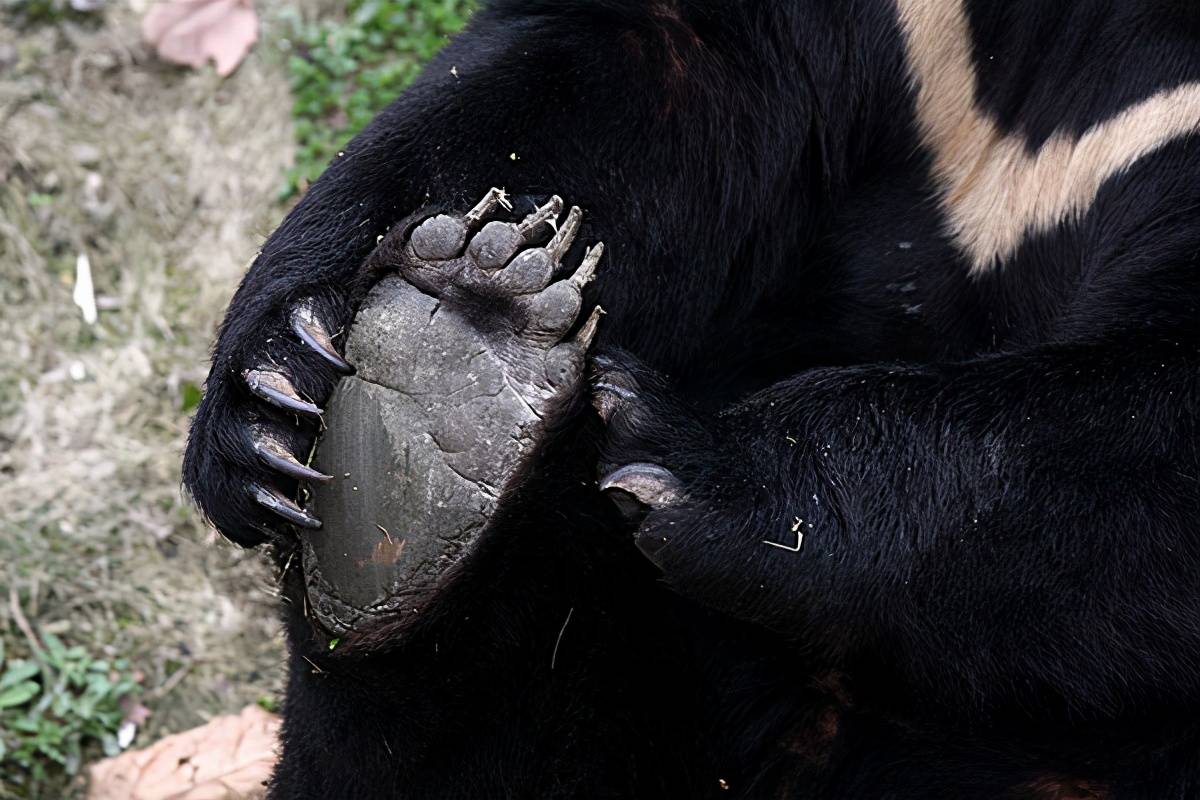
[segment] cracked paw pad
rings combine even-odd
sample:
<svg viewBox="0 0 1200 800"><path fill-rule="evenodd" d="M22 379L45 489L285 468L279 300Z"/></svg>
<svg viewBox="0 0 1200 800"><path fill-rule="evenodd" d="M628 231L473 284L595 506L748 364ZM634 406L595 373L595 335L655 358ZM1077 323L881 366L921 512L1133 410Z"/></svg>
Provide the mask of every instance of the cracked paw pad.
<svg viewBox="0 0 1200 800"><path fill-rule="evenodd" d="M597 308L570 338L580 318L583 286L591 279L603 249L597 244L572 274L560 267L583 216L576 207L555 227L563 203L556 197L518 222L482 221L504 197L495 190L474 209L463 216L439 215L419 225L404 246L398 273L379 282L361 308L347 343L347 357L358 367L357 375L342 380L325 412L326 427L312 465L334 479L313 487L312 508L325 524L320 531L304 533L306 579L313 611L324 626L341 634L376 616L419 613L457 565L472 554L510 481L541 440L545 419L582 381L584 356L599 323Z"/></svg>

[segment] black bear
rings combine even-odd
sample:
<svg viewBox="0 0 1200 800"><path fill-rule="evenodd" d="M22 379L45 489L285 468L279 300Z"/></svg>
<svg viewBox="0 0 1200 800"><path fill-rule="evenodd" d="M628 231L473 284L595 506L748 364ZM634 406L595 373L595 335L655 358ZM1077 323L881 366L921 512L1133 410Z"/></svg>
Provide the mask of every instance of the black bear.
<svg viewBox="0 0 1200 800"><path fill-rule="evenodd" d="M267 242L230 305L184 462L185 483L217 528L244 546L272 541L281 569L291 654L281 760L270 789L272 798L1080 798L1166 800L1200 797L1200 148L1200 6L1188 0L660 0L491 0L402 97L350 143ZM296 543L321 525L296 490L323 477L304 461L335 383L350 370L339 337L386 266L411 276L467 256L486 215L521 235L501 257L538 245L571 267L607 248L578 305L607 311L595 330L572 313L553 335L596 347L587 387L574 372L536 444L456 569L422 578L437 596L414 614L351 632L337 648L309 614ZM533 241L519 222L556 192L584 209L577 237ZM486 293L458 308L493 325L524 312ZM505 187L520 206L508 223L490 187Z"/></svg>

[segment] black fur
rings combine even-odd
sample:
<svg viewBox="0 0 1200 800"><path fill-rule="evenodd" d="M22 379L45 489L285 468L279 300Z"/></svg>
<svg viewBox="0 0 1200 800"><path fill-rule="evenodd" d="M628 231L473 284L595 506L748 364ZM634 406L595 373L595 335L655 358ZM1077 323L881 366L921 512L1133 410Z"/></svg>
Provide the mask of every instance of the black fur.
<svg viewBox="0 0 1200 800"><path fill-rule="evenodd" d="M247 545L261 541L268 521L243 492L245 482L276 483L248 452L246 424L274 416L242 388L240 371L284 355L303 393L325 399L336 375L293 342L282 317L292 303L316 295L327 317L347 325L368 279L358 271L380 234L421 206L464 208L493 184L530 197L556 192L587 209L584 238L610 248L590 298L608 309L600 341L641 386L640 400L619 410L601 447L597 420L583 412L551 444L469 568L419 624L369 650L330 654L302 614L296 569L285 575L292 661L275 798L643 797L1176 799L1200 797L1200 264L1200 148L1180 138L1110 179L1082 218L1027 238L1015 255L977 280L944 235L926 154L919 145L896 10L885 0L766 2L759 0L492 0L401 99L352 142L265 245L228 312L185 460L185 483L222 532ZM1157 91L1200 76L1200 21L1190 1L968 1L982 108L1035 149L1053 132L1077 133ZM649 514L638 535L664 579L641 555L595 483L595 462L658 461L686 481L688 502ZM312 431L293 427L297 449ZM279 536L281 564L292 546Z"/></svg>
<svg viewBox="0 0 1200 800"><path fill-rule="evenodd" d="M992 0L969 0L974 42L974 59L981 78L980 100L1006 129L1021 131L1035 148L1057 131L1078 134L1157 91L1200 78L1200 54L1195 45L1200 15L1195 4L1177 0L1114 2L1107 0L1059 3L1019 0L1001 5Z"/></svg>

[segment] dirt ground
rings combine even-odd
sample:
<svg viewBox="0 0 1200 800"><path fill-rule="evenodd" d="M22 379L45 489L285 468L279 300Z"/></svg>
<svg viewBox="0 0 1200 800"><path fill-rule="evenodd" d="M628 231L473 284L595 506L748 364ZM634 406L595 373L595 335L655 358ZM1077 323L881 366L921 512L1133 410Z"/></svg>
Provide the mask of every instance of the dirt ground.
<svg viewBox="0 0 1200 800"><path fill-rule="evenodd" d="M276 200L292 151L288 88L279 45L281 3L259 0L263 38L239 70L223 81L210 68L194 72L159 63L141 42L138 26L145 0L112 0L94 21L62 21L21 30L0 23L0 632L11 654L24 646L14 613L16 605L35 630L52 632L105 658L125 657L143 674L144 702L152 712L135 745L277 695L282 681L281 643L270 572L261 555L238 550L208 530L180 492L180 461L190 406L204 377L215 327L241 273L284 210ZM91 262L99 314L88 324L71 297L80 256Z"/></svg>

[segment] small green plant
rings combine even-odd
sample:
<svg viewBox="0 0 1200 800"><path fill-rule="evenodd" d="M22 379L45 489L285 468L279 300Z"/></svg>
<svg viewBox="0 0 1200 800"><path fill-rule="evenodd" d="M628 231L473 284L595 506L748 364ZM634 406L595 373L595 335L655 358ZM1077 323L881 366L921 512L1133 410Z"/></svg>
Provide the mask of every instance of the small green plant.
<svg viewBox="0 0 1200 800"><path fill-rule="evenodd" d="M345 21L321 21L305 25L294 19L288 64L293 97L293 114L298 147L295 166L290 170L283 193L285 198L303 190L325 167L342 145L413 80L420 68L465 23L473 7L473 0L352 0Z"/></svg>
<svg viewBox="0 0 1200 800"><path fill-rule="evenodd" d="M19 24L54 24L68 19L75 20L83 20L92 17L94 22L98 22L101 15L92 13L102 7L103 2L91 2L72 4L67 0L0 0L0 10L13 20Z"/></svg>
<svg viewBox="0 0 1200 800"><path fill-rule="evenodd" d="M190 381L185 381L181 384L180 391L180 410L186 414L197 408L203 397L203 391L198 385Z"/></svg>
<svg viewBox="0 0 1200 800"><path fill-rule="evenodd" d="M5 660L3 640L0 640L0 772L12 789L22 790L25 796L34 797L78 773L85 757L98 749L111 756L122 750L118 737L125 713L139 689L126 661L95 659L81 646L68 647L54 634L41 634L41 650L29 658Z"/></svg>

